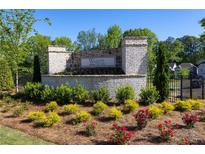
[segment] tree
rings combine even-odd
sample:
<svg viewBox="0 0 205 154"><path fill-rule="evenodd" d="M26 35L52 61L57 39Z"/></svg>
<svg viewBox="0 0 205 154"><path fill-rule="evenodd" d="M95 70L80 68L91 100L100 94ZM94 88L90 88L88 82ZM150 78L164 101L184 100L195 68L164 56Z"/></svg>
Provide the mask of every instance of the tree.
<svg viewBox="0 0 205 154"><path fill-rule="evenodd" d="M4 58L1 57L0 60L0 90L6 90L10 89L14 86L13 82L12 73L10 68L7 62Z"/></svg>
<svg viewBox="0 0 205 154"><path fill-rule="evenodd" d="M204 18L199 21L199 22L202 28L205 29L205 18ZM205 32L203 32L200 37L201 37L201 39L205 40Z"/></svg>
<svg viewBox="0 0 205 154"><path fill-rule="evenodd" d="M33 66L34 64L33 69L33 82L41 82L41 76L40 63L38 55L35 55L34 59L34 63Z"/></svg>
<svg viewBox="0 0 205 154"><path fill-rule="evenodd" d="M160 98L159 100L160 102L163 101L168 98L169 94L169 71L168 62L166 54L166 46L161 42L160 42L158 47L157 48L156 54L157 66L155 70L154 79L153 83L157 90L158 91L159 91Z"/></svg>
<svg viewBox="0 0 205 154"><path fill-rule="evenodd" d="M45 36L37 33L36 35L30 37L28 41L28 45L30 50L30 54L29 55L26 59L23 65L28 68L28 72L31 73L32 73L32 69L33 63L31 62L35 61L33 59L34 55L38 55L40 60L41 70L42 73L44 74L48 73L48 46L51 45L51 40L49 36Z"/></svg>
<svg viewBox="0 0 205 154"><path fill-rule="evenodd" d="M67 37L63 36L61 37L56 37L54 41L54 45L63 46L64 46L68 49L66 50L74 50L74 44L73 44L71 39Z"/></svg>
<svg viewBox="0 0 205 154"><path fill-rule="evenodd" d="M166 49L164 50L168 52L166 54L168 61L169 62L181 62L182 58L181 56L180 58L180 55L183 51L184 50L184 46L182 42L171 37L167 37L169 38L167 40L162 42L164 45Z"/></svg>
<svg viewBox="0 0 205 154"><path fill-rule="evenodd" d="M118 25L114 25L110 27L109 27L107 31L106 44L107 42L107 48L118 48L121 41L122 33L121 29Z"/></svg>
<svg viewBox="0 0 205 154"><path fill-rule="evenodd" d="M94 27L93 29L86 31L80 31L78 34L77 39L77 43L80 48L80 50L86 50L84 51L96 48L98 45L98 38L99 34L95 32L95 31Z"/></svg>
<svg viewBox="0 0 205 154"><path fill-rule="evenodd" d="M16 90L18 93L18 79L19 67L24 61L28 55L28 47L27 43L28 39L32 32L36 32L33 26L37 21L43 21L35 18L34 15L35 11L33 10L0 10L0 31L1 37L0 35L1 49L1 54L5 55L6 58L10 65L12 69L12 72L16 74ZM42 20L45 21L49 23L50 25L48 18L46 18Z"/></svg>
<svg viewBox="0 0 205 154"><path fill-rule="evenodd" d="M156 63L156 56L154 50L155 47L158 42L158 40L155 33L154 33L150 30L146 28L142 29L138 28L140 29L132 29L128 30L123 33L123 37L130 36L146 36L148 40L148 74L152 74L154 69L154 67Z"/></svg>

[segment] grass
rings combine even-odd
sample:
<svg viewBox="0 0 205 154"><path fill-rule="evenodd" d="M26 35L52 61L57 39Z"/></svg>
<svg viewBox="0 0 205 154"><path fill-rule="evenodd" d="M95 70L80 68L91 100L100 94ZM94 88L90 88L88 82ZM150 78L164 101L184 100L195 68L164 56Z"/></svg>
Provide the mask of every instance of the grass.
<svg viewBox="0 0 205 154"><path fill-rule="evenodd" d="M10 128L0 125L0 144L3 145L44 145L53 144L48 142L47 142L43 140L39 139L35 137L33 137L22 132L15 129Z"/></svg>

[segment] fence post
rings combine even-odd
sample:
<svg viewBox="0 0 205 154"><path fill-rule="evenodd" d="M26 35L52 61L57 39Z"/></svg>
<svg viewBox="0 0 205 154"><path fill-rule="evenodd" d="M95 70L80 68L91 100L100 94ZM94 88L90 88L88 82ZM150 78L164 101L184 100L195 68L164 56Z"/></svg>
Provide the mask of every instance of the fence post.
<svg viewBox="0 0 205 154"><path fill-rule="evenodd" d="M204 99L204 79L202 77L202 99Z"/></svg>
<svg viewBox="0 0 205 154"><path fill-rule="evenodd" d="M181 79L180 85L180 89L181 101L183 98L183 90L182 92L183 84L183 76L181 76L180 80Z"/></svg>
<svg viewBox="0 0 205 154"><path fill-rule="evenodd" d="M192 75L190 75L190 97L192 100Z"/></svg>

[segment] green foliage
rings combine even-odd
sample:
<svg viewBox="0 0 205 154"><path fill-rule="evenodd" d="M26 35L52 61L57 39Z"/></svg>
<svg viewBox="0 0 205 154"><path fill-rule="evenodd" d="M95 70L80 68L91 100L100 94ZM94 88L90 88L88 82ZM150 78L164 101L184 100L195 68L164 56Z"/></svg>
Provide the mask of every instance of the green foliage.
<svg viewBox="0 0 205 154"><path fill-rule="evenodd" d="M186 102L191 104L192 108L192 110L197 110L201 109L204 105L202 101L197 99L198 100L191 99L187 99L189 100L185 100Z"/></svg>
<svg viewBox="0 0 205 154"><path fill-rule="evenodd" d="M93 113L96 115L98 115L102 113L102 112L108 108L108 106L104 103L102 101L98 101L97 103L93 105Z"/></svg>
<svg viewBox="0 0 205 154"><path fill-rule="evenodd" d="M27 109L28 111L28 106L25 104L19 107L13 111L13 115L14 117L18 117L22 115Z"/></svg>
<svg viewBox="0 0 205 154"><path fill-rule="evenodd" d="M57 109L58 107L58 105L56 101L52 101L48 103L47 103L44 110L48 112L49 111L53 111Z"/></svg>
<svg viewBox="0 0 205 154"><path fill-rule="evenodd" d="M39 83L35 83L27 82L27 83L24 87L24 95L28 98L34 100L40 101L41 100L41 96L42 92L44 89L44 85L43 85Z"/></svg>
<svg viewBox="0 0 205 154"><path fill-rule="evenodd" d="M57 113L53 112L49 112L47 117L42 119L40 119L40 123L38 123L44 127L50 127L54 125L55 124L59 123L61 120L61 118Z"/></svg>
<svg viewBox="0 0 205 154"><path fill-rule="evenodd" d="M76 124L87 121L91 118L90 112L89 114L87 111L79 111L81 112L77 112L76 115L75 120L74 118L73 124Z"/></svg>
<svg viewBox="0 0 205 154"><path fill-rule="evenodd" d="M143 88L142 87L140 94L140 102L144 105L149 105L156 102L159 98L159 93L154 86L149 87Z"/></svg>
<svg viewBox="0 0 205 154"><path fill-rule="evenodd" d="M175 109L174 105L169 102L165 101L160 104L159 103L159 107L164 111L162 112L167 113L174 110Z"/></svg>
<svg viewBox="0 0 205 154"><path fill-rule="evenodd" d="M67 103L71 102L72 98L72 88L66 83L64 84L59 85L56 89L56 98L58 103L66 104Z"/></svg>
<svg viewBox="0 0 205 154"><path fill-rule="evenodd" d="M84 86L78 83L77 83L75 87L73 89L73 100L78 103L82 103L86 101L87 100L89 96L89 92L85 88Z"/></svg>
<svg viewBox="0 0 205 154"><path fill-rule="evenodd" d="M169 95L169 70L168 61L166 55L166 49L164 44L160 42L159 45L158 49L156 53L157 53L157 66L155 72L154 78L154 82L153 83L156 88L157 91L159 91L159 99L160 101L164 101Z"/></svg>
<svg viewBox="0 0 205 154"><path fill-rule="evenodd" d="M108 102L109 98L109 91L107 87L103 86L98 89L92 91L91 94L92 99L96 101L95 102L99 101Z"/></svg>
<svg viewBox="0 0 205 154"><path fill-rule="evenodd" d="M130 99L135 99L135 93L134 88L130 85L126 85L128 86L122 86L117 89L116 94L116 99L119 101L117 102L124 103L125 100Z"/></svg>
<svg viewBox="0 0 205 154"><path fill-rule="evenodd" d="M124 105L124 110L130 112L132 112L139 108L139 104L135 102L137 101L129 99L127 100L125 100Z"/></svg>
<svg viewBox="0 0 205 154"><path fill-rule="evenodd" d="M2 58L0 58L0 90L6 90L11 89L14 85L12 76L11 69L10 69L6 60Z"/></svg>
<svg viewBox="0 0 205 154"><path fill-rule="evenodd" d="M191 111L192 109L192 103L191 105L190 101L187 101L177 100L175 104L174 105L176 110L184 112L182 111Z"/></svg>
<svg viewBox="0 0 205 154"><path fill-rule="evenodd" d="M71 39L67 37L63 36L61 37L56 37L54 41L54 45L59 46L63 46L67 48L67 50L74 50L74 46Z"/></svg>
<svg viewBox="0 0 205 154"><path fill-rule="evenodd" d="M40 111L35 111L37 112L30 112L28 116L28 119L32 121L37 122L40 120L38 119L42 119L46 118L46 116L44 112Z"/></svg>
<svg viewBox="0 0 205 154"><path fill-rule="evenodd" d="M116 107L112 107L109 111L108 113L109 117L116 119L120 118L122 116L122 112L118 109Z"/></svg>
<svg viewBox="0 0 205 154"><path fill-rule="evenodd" d="M40 84L41 80L41 74L40 63L38 55L35 55L34 58L33 73L33 82L39 82Z"/></svg>
<svg viewBox="0 0 205 154"><path fill-rule="evenodd" d="M63 106L64 112L69 113L67 114L72 114L77 112L80 108L79 105L75 104L68 104L70 105L65 105Z"/></svg>
<svg viewBox="0 0 205 154"><path fill-rule="evenodd" d="M179 73L181 73L179 74L183 77L188 77L190 73L189 69L187 68L181 68Z"/></svg>
<svg viewBox="0 0 205 154"><path fill-rule="evenodd" d="M46 85L44 85L44 88L41 92L41 101L44 102L48 102L56 99L56 92L54 87Z"/></svg>
<svg viewBox="0 0 205 154"><path fill-rule="evenodd" d="M163 111L160 107L156 105L151 105L153 106L149 106L148 109L148 110L150 114L151 118L155 119L162 115L163 115Z"/></svg>

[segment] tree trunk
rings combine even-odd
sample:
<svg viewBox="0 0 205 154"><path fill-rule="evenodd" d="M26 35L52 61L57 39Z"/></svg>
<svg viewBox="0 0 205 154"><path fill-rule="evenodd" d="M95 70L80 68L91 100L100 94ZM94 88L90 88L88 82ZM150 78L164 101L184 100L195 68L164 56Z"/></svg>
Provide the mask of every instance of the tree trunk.
<svg viewBox="0 0 205 154"><path fill-rule="evenodd" d="M19 92L19 88L18 77L18 69L16 72L16 92L18 93Z"/></svg>

